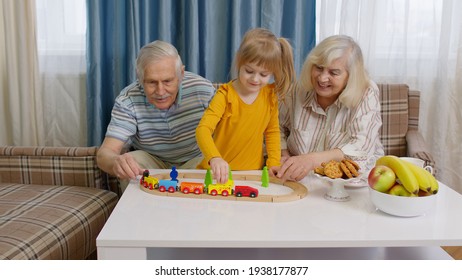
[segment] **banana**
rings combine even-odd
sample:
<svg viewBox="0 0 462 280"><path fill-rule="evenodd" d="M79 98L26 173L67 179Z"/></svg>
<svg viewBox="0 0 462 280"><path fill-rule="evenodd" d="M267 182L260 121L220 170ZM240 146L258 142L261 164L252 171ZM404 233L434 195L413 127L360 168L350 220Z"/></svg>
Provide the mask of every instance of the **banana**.
<svg viewBox="0 0 462 280"><path fill-rule="evenodd" d="M391 155L383 156L376 161L376 166L380 165L384 165L389 167L393 170L403 186L412 194L417 194L419 190L419 184L415 176L411 170L404 162L404 161L395 156Z"/></svg>
<svg viewBox="0 0 462 280"><path fill-rule="evenodd" d="M428 177L431 185L431 188L430 193L435 194L437 193L439 189L439 185L437 180L436 179L428 170L424 169L425 173Z"/></svg>
<svg viewBox="0 0 462 280"><path fill-rule="evenodd" d="M427 174L431 175L425 169L407 161L403 161L411 170L417 180L419 185L419 189L428 193L432 192L431 191L431 184L430 179Z"/></svg>

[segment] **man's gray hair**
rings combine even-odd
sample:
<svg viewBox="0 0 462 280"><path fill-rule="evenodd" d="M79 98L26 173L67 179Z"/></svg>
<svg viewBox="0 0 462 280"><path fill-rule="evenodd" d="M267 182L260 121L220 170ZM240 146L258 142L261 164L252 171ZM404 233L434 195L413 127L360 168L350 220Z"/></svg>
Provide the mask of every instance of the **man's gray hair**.
<svg viewBox="0 0 462 280"><path fill-rule="evenodd" d="M179 55L177 50L174 46L169 43L160 40L156 40L142 47L139 53L136 63L136 72L140 83L144 83L144 71L147 65L153 62L157 62L164 58L169 57L176 58L176 65L175 65L177 76L181 78L182 65L182 61Z"/></svg>

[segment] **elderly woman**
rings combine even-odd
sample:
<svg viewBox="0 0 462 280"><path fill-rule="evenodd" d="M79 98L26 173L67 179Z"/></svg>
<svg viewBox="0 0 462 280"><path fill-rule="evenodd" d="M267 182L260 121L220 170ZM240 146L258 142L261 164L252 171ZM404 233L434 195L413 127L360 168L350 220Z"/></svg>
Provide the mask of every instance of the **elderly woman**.
<svg viewBox="0 0 462 280"><path fill-rule="evenodd" d="M361 50L357 43L349 36L337 35L326 38L310 52L305 61L295 91L288 95L280 105L281 145L281 168L277 175L281 179L300 180L316 167L331 160L343 160L346 151L361 151L366 152L370 163L383 154L383 147L380 141L379 131L382 124L380 112L379 91L376 84L369 78L365 68Z"/></svg>

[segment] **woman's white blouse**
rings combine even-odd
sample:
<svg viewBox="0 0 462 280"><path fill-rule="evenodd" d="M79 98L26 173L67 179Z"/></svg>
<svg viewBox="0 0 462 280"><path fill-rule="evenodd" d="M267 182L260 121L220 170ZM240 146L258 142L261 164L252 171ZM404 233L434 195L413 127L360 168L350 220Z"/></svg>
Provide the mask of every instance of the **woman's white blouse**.
<svg viewBox="0 0 462 280"><path fill-rule="evenodd" d="M343 105L338 99L324 111L317 102L316 94L313 90L305 94L298 92L287 96L285 102L280 102L281 148L287 149L291 155L300 155L312 152L330 150L336 148L341 149L344 153L348 150L354 150L367 151L369 159L371 163L375 163L375 159L383 155L383 147L380 140L380 130L382 123L380 110L379 91L377 85L372 82L365 92L359 104L354 108L350 109Z"/></svg>

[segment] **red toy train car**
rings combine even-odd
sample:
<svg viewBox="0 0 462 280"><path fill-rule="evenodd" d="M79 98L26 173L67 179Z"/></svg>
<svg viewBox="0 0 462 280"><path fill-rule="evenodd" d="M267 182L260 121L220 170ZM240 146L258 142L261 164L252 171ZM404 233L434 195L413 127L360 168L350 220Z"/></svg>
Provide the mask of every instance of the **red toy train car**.
<svg viewBox="0 0 462 280"><path fill-rule="evenodd" d="M254 198L258 196L258 189L248 186L246 186L236 185L234 191L235 196L239 197L246 196Z"/></svg>

